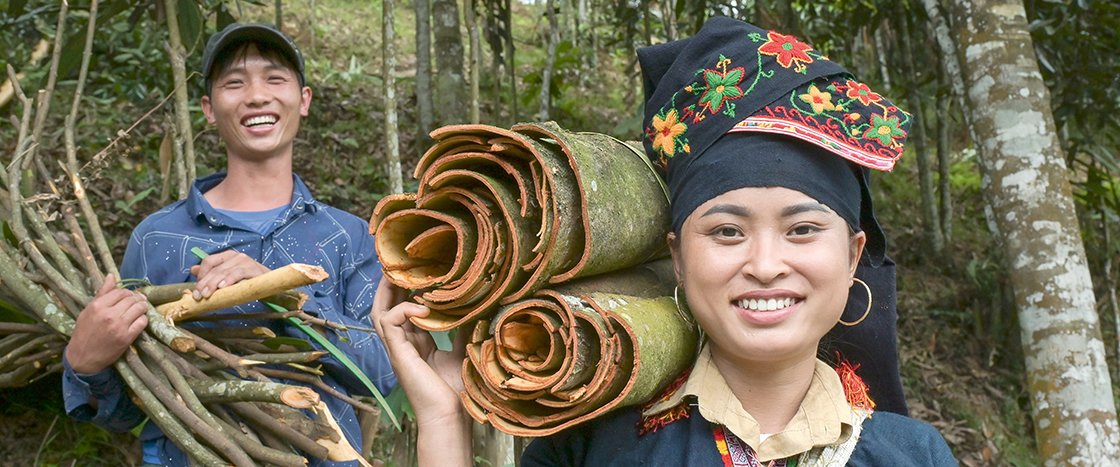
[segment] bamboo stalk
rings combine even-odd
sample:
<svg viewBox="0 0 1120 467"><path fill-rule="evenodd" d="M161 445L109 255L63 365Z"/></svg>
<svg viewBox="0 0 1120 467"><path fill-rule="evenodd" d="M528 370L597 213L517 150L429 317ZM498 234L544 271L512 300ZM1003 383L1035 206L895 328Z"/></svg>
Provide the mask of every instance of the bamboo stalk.
<svg viewBox="0 0 1120 467"><path fill-rule="evenodd" d="M329 276L321 267L295 263L217 290L210 297L198 300L185 296L180 300L158 306L157 310L170 321L174 322L268 297L285 291L325 280Z"/></svg>

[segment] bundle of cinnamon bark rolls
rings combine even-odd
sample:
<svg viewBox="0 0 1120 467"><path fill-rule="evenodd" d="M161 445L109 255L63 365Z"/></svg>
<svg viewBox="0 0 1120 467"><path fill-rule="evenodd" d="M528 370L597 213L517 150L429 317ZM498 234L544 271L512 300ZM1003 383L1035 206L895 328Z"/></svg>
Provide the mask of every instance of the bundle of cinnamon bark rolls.
<svg viewBox="0 0 1120 467"><path fill-rule="evenodd" d="M413 323L427 330L469 332L463 402L475 419L519 436L543 436L622 406L643 402L671 381L694 357L698 331L672 297L675 280L667 259L666 236L670 222L667 190L639 147L599 134L569 132L550 122L518 125L509 130L483 125L456 125L433 131L434 144L419 161L414 173L419 182L417 192L388 196L379 203L370 224L387 279L412 292L415 300L433 310L429 316Z"/></svg>

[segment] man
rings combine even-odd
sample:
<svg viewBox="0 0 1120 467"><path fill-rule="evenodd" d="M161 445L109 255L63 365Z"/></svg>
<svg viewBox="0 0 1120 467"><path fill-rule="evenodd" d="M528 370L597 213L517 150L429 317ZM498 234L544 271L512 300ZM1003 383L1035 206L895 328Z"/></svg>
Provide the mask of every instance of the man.
<svg viewBox="0 0 1120 467"><path fill-rule="evenodd" d="M293 39L270 24L232 24L210 38L204 53L202 69L206 91L200 105L209 123L216 125L227 149L228 171L196 179L188 197L149 216L132 233L121 268L121 276L161 284L197 281L195 299L209 297L215 290L295 262L319 265L331 275L328 280L306 287L310 300L303 309L326 320L370 329L369 312L381 272L366 221L314 200L304 183L292 171L293 143L301 118L307 116L313 91L305 85L303 58ZM110 276L80 315L63 359L66 367L63 380L66 411L74 418L93 422L118 431L128 430L145 418L125 394L123 383L111 367L147 325L145 298L116 286L116 279ZM364 331L326 334L363 371L384 395L397 383L379 339ZM152 465L187 465L189 459L151 423L142 430L145 463ZM352 406L321 392L352 446L361 447L360 430ZM324 381L338 389L370 395L353 375L331 356L321 359L326 371ZM272 319L269 324L284 334L303 338L299 331ZM265 311L260 303L251 303L224 312L245 313ZM195 246L210 254L200 262L190 250ZM314 460L311 465L349 465Z"/></svg>

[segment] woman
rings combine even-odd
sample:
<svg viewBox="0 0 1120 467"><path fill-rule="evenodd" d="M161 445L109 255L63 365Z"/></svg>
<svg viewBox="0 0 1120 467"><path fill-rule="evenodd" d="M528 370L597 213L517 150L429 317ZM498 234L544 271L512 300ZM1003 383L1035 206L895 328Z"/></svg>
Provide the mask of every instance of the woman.
<svg viewBox="0 0 1120 467"><path fill-rule="evenodd" d="M646 151L664 169L670 192L673 223L668 239L683 299L707 338L690 373L644 407L621 409L592 422L531 443L522 465L766 465L935 466L957 464L942 437L929 425L888 412L876 412L863 383L847 364L836 370L817 357L822 337L837 323L855 324L863 317L842 318L850 288L867 294L854 277L866 244L881 244L869 203L866 167L889 169L901 152L909 117L802 42L731 19L713 18L692 38L639 51L646 87ZM429 337L413 329L406 319L428 313L422 306L401 302L404 294L383 283L374 306L375 319L401 384L412 402L418 420L420 465L471 465L469 419L458 403L462 354L435 352Z"/></svg>

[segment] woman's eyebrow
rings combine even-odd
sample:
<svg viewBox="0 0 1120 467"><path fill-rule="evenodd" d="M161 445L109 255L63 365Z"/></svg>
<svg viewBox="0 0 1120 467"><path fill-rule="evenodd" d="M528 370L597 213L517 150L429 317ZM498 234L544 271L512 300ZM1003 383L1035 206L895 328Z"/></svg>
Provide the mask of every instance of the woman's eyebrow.
<svg viewBox="0 0 1120 467"><path fill-rule="evenodd" d="M743 206L734 204L717 204L704 213L701 217L705 217L710 215L723 213L735 215L741 217L751 217L751 211L747 208Z"/></svg>
<svg viewBox="0 0 1120 467"><path fill-rule="evenodd" d="M831 213L832 211L826 206L818 202L809 202L786 207L782 210L781 215L783 217L789 217L806 212L815 211L826 213Z"/></svg>

